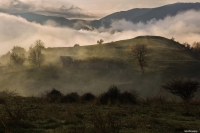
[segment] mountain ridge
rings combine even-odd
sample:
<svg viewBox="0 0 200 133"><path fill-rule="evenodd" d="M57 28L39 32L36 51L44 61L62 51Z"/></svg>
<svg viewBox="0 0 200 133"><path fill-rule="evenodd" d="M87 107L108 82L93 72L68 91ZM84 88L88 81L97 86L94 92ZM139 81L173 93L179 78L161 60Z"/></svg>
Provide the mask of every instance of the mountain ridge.
<svg viewBox="0 0 200 133"><path fill-rule="evenodd" d="M110 14L98 20L88 21L90 20L74 19L70 20L66 18L62 17L52 16L48 16L31 12L19 13L11 13L11 15L19 16L26 19L27 21L32 22L36 22L40 24L44 24L46 21L51 20L55 21L59 26L64 26L72 28L79 30L81 29L92 30L95 28L97 29L101 27L109 28L113 20L120 20L124 19L131 22L136 23L143 22L141 23L146 23L151 20L154 19L158 20L163 19L168 16L174 16L181 12L187 11L190 10L200 10L200 2L195 2L197 3L177 3L165 5L159 7L151 8L135 8L125 11L121 11ZM79 24L76 28L75 24Z"/></svg>
<svg viewBox="0 0 200 133"><path fill-rule="evenodd" d="M141 22L145 23L153 19L160 20L158 19L163 19L168 16L174 16L176 15L180 12L191 10L200 10L200 4L199 2L197 3L178 3L166 5L154 8L137 8L126 11L119 12L111 14L102 18L102 19L92 21L91 24L94 27L98 28L102 26L102 24L107 28L109 28L110 24L111 24L112 20L119 20L124 19L128 21L130 21L134 23L138 23ZM133 10L136 15L138 14L138 16L136 17L131 18L131 16L129 15L127 16L126 14L131 14L131 13ZM140 16L140 12L144 12L144 14L141 14ZM146 10L146 14L145 12Z"/></svg>

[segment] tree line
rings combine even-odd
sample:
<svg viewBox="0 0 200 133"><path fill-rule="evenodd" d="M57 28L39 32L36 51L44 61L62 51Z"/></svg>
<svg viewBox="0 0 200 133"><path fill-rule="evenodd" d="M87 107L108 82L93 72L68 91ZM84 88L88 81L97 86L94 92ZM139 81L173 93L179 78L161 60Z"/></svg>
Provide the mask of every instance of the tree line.
<svg viewBox="0 0 200 133"><path fill-rule="evenodd" d="M30 64L37 66L35 67L40 67L43 62L44 62L45 58L44 54L42 54L42 51L45 47L44 43L40 40L36 40L34 44L29 47L28 55L27 60L28 60ZM12 64L17 65L23 65L26 59L26 56L27 54L25 49L19 46L14 46L11 51L10 60Z"/></svg>

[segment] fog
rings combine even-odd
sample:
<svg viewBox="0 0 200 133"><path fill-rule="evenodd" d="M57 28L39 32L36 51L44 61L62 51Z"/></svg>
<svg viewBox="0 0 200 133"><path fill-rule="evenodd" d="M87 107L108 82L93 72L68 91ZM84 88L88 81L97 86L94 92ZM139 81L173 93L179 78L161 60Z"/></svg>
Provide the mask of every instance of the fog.
<svg viewBox="0 0 200 133"><path fill-rule="evenodd" d="M4 54L11 49L14 45L18 45L28 49L31 44L35 42L35 40L40 39L44 42L46 47L64 47L73 46L74 44L78 44L82 46L85 45L89 45L96 44L97 40L102 39L106 42L128 39L133 38L137 36L144 35L154 35L166 37L168 38L175 37L175 40L182 43L187 42L191 44L195 41L199 41L200 31L200 20L199 11L188 11L181 13L174 17L167 16L164 20L150 20L147 24L141 23L134 24L125 20L116 20L112 22L111 27L112 28L106 29L102 27L93 31L79 30L79 31L69 28L65 27L61 27L55 22L49 21L44 25L29 22L22 18L2 13L0 13L0 55Z"/></svg>

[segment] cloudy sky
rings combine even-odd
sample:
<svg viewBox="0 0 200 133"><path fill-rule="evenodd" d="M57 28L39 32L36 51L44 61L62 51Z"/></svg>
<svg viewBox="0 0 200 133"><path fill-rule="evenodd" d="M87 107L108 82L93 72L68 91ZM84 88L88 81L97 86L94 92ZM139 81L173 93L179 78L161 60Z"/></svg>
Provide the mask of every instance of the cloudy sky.
<svg viewBox="0 0 200 133"><path fill-rule="evenodd" d="M74 18L72 17L79 18L100 18L107 15L117 11L128 10L134 8L140 8L155 7L178 2L200 2L200 0L179 0L181 1L175 0L139 0L141 1L135 0L73 0L75 1L69 0L0 0L0 11L9 12L28 12L26 11L39 12L45 14L57 15L69 18Z"/></svg>

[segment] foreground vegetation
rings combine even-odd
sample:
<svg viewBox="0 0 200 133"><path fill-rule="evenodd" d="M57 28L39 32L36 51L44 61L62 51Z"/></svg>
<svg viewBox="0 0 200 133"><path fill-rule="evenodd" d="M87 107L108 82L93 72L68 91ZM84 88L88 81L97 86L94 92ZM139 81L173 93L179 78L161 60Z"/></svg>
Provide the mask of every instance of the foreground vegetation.
<svg viewBox="0 0 200 133"><path fill-rule="evenodd" d="M0 132L19 133L23 132L24 133L40 133L44 132L55 133L125 133L138 132L155 133L184 132L184 130L193 130L200 131L200 100L196 99L192 100L188 106L189 108L189 113L185 113L185 107L184 103L174 99L167 100L164 96L158 96L151 98L141 99L137 97L136 93L130 92L121 92L113 86L106 92L96 97L90 93L87 93L80 96L76 93L70 93L64 96L62 93L54 89L50 92L44 94L40 97L31 97L9 96L14 94L5 93L1 95L0 102ZM105 101L109 97L107 102L102 102L102 98ZM129 94L129 98L127 99L127 94ZM122 96L126 93L126 97ZM121 100L127 102L120 102Z"/></svg>

